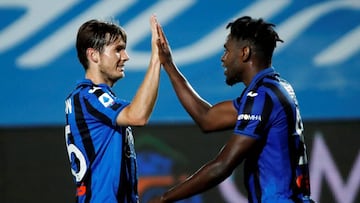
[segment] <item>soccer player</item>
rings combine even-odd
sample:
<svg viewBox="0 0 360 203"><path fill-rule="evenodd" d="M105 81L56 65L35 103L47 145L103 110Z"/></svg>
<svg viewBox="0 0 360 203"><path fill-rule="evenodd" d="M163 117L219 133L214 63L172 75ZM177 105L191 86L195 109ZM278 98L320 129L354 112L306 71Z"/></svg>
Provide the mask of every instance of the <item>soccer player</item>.
<svg viewBox="0 0 360 203"><path fill-rule="evenodd" d="M174 63L169 45L160 25L158 26L160 39L159 47L160 53L160 60L170 78L171 82L180 101L187 111L204 132L208 132L229 129L233 129L231 136L215 158L207 163L183 182L175 186L151 202L172 202L186 198L205 191L215 186L231 175L234 169L244 161L245 185L248 192L248 198L249 202L283 203L288 202L311 202L308 163L299 106L293 89L290 84L280 77L272 65L272 56L277 42L282 42L278 35L273 29L274 25L263 20L244 16L228 24L226 28L230 28L230 32L224 45L224 53L221 59L227 84L231 86L240 82L244 83L246 87L239 97L212 105L198 95Z"/></svg>
<svg viewBox="0 0 360 203"><path fill-rule="evenodd" d="M79 28L76 42L77 56L85 71L85 78L78 82L77 86L66 99L66 125L65 129L67 149L71 165L71 170L77 187L76 202L109 203L119 202L124 203L138 203L137 180L137 163L131 126L143 126L147 123L157 98L160 73L160 64L156 42L158 38L156 27L157 20L155 16L151 16L150 20L152 35L152 52L149 65L143 81L131 102L119 99L112 90L116 81L124 77L124 65L129 59L126 49L127 36L123 28L113 23L96 20L87 21Z"/></svg>

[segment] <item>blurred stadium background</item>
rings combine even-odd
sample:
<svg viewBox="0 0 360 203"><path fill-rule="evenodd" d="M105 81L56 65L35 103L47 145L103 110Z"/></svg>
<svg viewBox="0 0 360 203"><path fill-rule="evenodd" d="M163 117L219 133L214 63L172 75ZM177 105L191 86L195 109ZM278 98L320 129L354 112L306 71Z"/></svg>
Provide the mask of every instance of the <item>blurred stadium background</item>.
<svg viewBox="0 0 360 203"><path fill-rule="evenodd" d="M125 99L131 100L144 75L148 62L150 46L149 15L156 13L168 36L177 64L196 90L211 103L239 96L244 87L240 84L233 87L226 86L220 60L227 31L225 27L228 22L242 15L261 17L276 24L280 37L286 42L279 46L274 56L273 64L283 77L293 84L298 98L305 126L306 141L309 149L312 190L313 198L319 202L350 203L360 202L360 156L359 152L360 112L359 102L360 96L360 0L319 0L297 1L285 0L231 1L169 0L154 1L122 0L87 1L75 0L52 1L36 0L0 0L0 56L2 60L0 79L1 90L0 121L0 202L8 203L57 202L71 202L75 196L64 141L64 99L74 87L76 80L83 78L83 70L77 60L74 45L77 28L85 21L92 18L109 19L115 20L126 29L128 36L128 52L131 58L126 67L126 78L118 82L114 88L117 95ZM135 128L135 141L139 163L139 192L143 202L171 186L193 172L215 155L229 136L230 132L205 134L200 131L178 102L167 76L163 71L158 101L149 125L141 128ZM189 203L216 202L246 202L242 179L242 170L240 166L230 178L214 189L184 201Z"/></svg>

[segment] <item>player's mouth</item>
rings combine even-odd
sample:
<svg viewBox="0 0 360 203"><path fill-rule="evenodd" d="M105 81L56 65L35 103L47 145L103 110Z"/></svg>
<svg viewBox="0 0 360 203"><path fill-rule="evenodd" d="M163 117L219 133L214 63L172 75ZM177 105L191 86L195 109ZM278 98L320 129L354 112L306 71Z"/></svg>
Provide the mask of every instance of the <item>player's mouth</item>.
<svg viewBox="0 0 360 203"><path fill-rule="evenodd" d="M227 73L227 69L228 68L224 67L224 75L228 74Z"/></svg>
<svg viewBox="0 0 360 203"><path fill-rule="evenodd" d="M124 65L118 64L116 69L118 70L116 71L123 72L125 70Z"/></svg>

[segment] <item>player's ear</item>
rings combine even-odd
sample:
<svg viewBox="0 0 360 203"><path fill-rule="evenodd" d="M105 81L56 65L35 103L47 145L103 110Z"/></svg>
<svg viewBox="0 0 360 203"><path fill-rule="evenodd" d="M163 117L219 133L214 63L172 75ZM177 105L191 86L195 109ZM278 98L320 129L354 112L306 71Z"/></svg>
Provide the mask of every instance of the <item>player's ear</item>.
<svg viewBox="0 0 360 203"><path fill-rule="evenodd" d="M242 50L242 58L244 62L248 61L250 58L251 54L251 50L249 46L244 46Z"/></svg>
<svg viewBox="0 0 360 203"><path fill-rule="evenodd" d="M87 59L88 57L89 62L97 63L99 60L99 52L96 50L92 48L88 48L86 51Z"/></svg>

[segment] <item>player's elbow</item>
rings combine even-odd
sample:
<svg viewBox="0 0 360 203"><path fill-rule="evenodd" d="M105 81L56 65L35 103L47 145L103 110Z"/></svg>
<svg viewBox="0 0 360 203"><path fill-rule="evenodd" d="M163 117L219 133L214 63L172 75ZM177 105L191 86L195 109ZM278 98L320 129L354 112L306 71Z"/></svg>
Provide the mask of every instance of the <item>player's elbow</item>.
<svg viewBox="0 0 360 203"><path fill-rule="evenodd" d="M149 116L146 114L144 114L136 112L129 111L129 109L124 109L124 111L120 113L118 117L117 118L117 124L121 126L121 125L138 126L143 126L147 124L149 120Z"/></svg>
<svg viewBox="0 0 360 203"><path fill-rule="evenodd" d="M131 124L133 126L146 126L144 125L148 124L149 118L144 116L140 116L138 117L134 117L130 120L132 121Z"/></svg>
<svg viewBox="0 0 360 203"><path fill-rule="evenodd" d="M149 120L150 119L140 119L137 124L137 126L144 126L148 124Z"/></svg>
<svg viewBox="0 0 360 203"><path fill-rule="evenodd" d="M215 126L211 125L207 122L197 122L197 124L203 133L208 133L212 132L217 131L217 129L213 127Z"/></svg>

